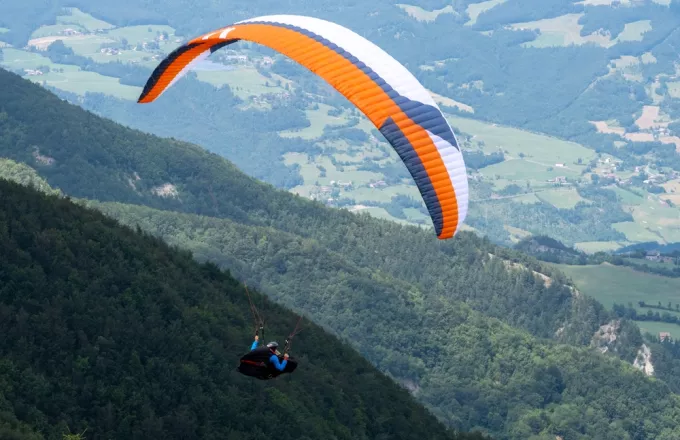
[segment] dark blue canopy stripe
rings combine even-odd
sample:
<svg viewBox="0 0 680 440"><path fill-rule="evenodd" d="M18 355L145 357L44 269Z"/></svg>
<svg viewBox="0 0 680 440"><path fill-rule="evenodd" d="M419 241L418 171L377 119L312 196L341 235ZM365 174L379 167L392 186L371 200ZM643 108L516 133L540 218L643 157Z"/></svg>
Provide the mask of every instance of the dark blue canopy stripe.
<svg viewBox="0 0 680 440"><path fill-rule="evenodd" d="M439 200L427 172L418 155L408 139L390 116L380 128L380 131L393 147L406 166L416 183L430 215L432 219L436 234L439 236L443 228L443 214Z"/></svg>

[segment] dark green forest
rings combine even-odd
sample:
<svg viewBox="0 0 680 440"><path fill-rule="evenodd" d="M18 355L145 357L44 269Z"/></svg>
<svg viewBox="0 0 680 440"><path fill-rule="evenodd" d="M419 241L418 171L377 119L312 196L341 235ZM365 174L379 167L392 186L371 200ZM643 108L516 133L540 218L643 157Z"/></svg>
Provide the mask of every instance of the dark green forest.
<svg viewBox="0 0 680 440"><path fill-rule="evenodd" d="M341 254L356 266L380 271L405 281L418 283L420 288L458 300L464 300L472 307L526 329L539 336L550 337L565 324L571 329L563 334L564 338L586 342L606 317L595 301L582 299L595 314L584 323L583 317L573 316L572 291L562 283L565 279L562 274L520 253L496 246L469 233L461 233L458 240L438 241L431 232L333 209L274 188L244 175L226 160L192 145L160 138L125 128L62 101L40 87L7 72L0 71L0 79L13 86L0 90L0 154L16 161L31 164L50 185L73 197L144 205L155 208L229 219L252 226L266 226L312 240L330 251ZM470 287L475 279L486 279L472 270L495 270L493 264L485 269L491 253L555 278L549 288L531 278L512 289L512 294L503 290L514 283L490 284L483 288L477 281L474 293ZM168 183L176 185L177 197L161 197L150 192L153 188ZM34 157L38 149L41 155L54 159L54 163L47 165Z"/></svg>
<svg viewBox="0 0 680 440"><path fill-rule="evenodd" d="M453 239L442 243L430 232L329 208L276 189L246 176L224 159L186 143L150 136L93 115L12 74L0 71L0 80L12 86L0 90L0 154L31 166L51 187L159 238L145 237L160 246L165 238L187 265L193 265L189 251L199 260L211 260L198 273L218 274L215 264L252 284L275 301L304 314L331 331L406 388L444 423L463 431L482 430L500 439L610 439L675 438L678 434L675 421L680 415L680 403L663 380L650 380L630 364L643 340L633 325L604 354L587 347L598 327L616 317L590 298L574 294L561 273L518 251L498 247L467 232ZM159 270L159 277L139 279L127 295L106 290L106 303L141 306L141 316L152 316L139 289L149 289L159 309L177 317L173 304L189 304L189 309L213 323L227 299L238 305L238 344L249 341L246 299L237 285L238 296L217 301L211 288L196 295L189 286ZM22 239L29 245L40 239L36 259L61 266L41 250L56 242L39 234L24 234ZM303 360L324 350L310 348L304 332L295 348ZM281 320L268 334L285 334L294 323L293 315L282 312ZM168 183L176 186L177 196L154 196L150 189ZM40 181L25 169L15 170L14 177L26 183ZM117 273L120 265L97 265L97 273ZM122 255L134 262L147 260L131 251ZM168 261L169 257L150 250L149 259ZM79 323L85 318L68 320L66 312L54 320ZM100 252L108 247L85 241ZM150 343L153 331L138 342ZM72 426L72 432L82 432L83 424ZM123 320L134 329L144 325ZM281 382L290 387L295 375ZM69 203L52 199L55 207ZM202 381L216 380L201 374ZM269 303L267 310L281 310Z"/></svg>
<svg viewBox="0 0 680 440"><path fill-rule="evenodd" d="M482 437L451 434L407 394L347 346L307 321L294 347L301 364L294 374L269 382L262 382L240 375L234 368L252 340L252 324L245 292L240 283L211 263L199 264L188 253L140 231L125 227L100 213L76 205L66 199L46 195L0 179L0 311L0 437L15 439L61 439L63 434L85 432L86 439L180 439L311 439L322 438L355 439L404 438L469 439ZM253 292L254 300L266 308L269 335L287 335L297 316Z"/></svg>

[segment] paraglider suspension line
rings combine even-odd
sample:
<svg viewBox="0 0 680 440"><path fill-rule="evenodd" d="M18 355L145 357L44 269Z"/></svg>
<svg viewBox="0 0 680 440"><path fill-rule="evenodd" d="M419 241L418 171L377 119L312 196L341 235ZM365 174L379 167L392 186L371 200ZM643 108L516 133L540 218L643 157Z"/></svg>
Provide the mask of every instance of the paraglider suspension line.
<svg viewBox="0 0 680 440"><path fill-rule="evenodd" d="M286 339L285 343L284 354L289 352L292 346L292 341L295 335L302 331L302 328L300 328L300 324L302 320L302 316L300 316L293 331Z"/></svg>
<svg viewBox="0 0 680 440"><path fill-rule="evenodd" d="M245 288L254 322L255 329L254 331L255 335L259 334L260 338L264 340L264 320L257 309L252 300L252 298L247 287L244 282ZM263 307L264 305L264 297L263 299Z"/></svg>

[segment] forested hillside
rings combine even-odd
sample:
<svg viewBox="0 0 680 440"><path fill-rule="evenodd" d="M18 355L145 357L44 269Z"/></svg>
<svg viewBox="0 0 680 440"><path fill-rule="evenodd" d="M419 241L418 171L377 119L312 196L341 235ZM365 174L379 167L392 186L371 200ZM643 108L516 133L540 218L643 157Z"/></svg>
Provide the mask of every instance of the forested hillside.
<svg viewBox="0 0 680 440"><path fill-rule="evenodd" d="M224 160L197 147L136 132L90 114L13 75L5 72L0 79L13 87L3 88L0 103L0 154L33 166L42 178L71 197L97 199L107 202L83 201L133 226L137 225L226 268L297 311L301 311L343 338L375 365L405 385L443 421L460 430L481 429L500 439L555 438L674 438L676 427L671 421L680 416L680 402L663 381L652 381L630 364L641 342L634 327L609 347L616 357L586 347L599 326L613 317L598 304L563 284L563 275L518 252L500 248L467 232L442 243L431 232L326 207L250 179ZM286 321L268 333L286 334ZM296 343L296 351L307 356L308 346ZM573 345L558 344L547 339L554 336ZM20 179L37 181L20 172L14 172Z"/></svg>
<svg viewBox="0 0 680 440"><path fill-rule="evenodd" d="M56 439L69 432L85 434L83 438L247 439L384 438L415 439L419 438L454 439L482 438L450 433L407 394L350 349L308 321L294 348L301 362L294 374L266 383L240 375L234 368L252 340L252 324L245 292L237 281L211 264L197 264L188 253L170 247L162 241L124 227L97 212L0 180L0 261L4 261L0 277L0 371L0 437L16 439ZM257 303L266 302L268 330L274 336L288 334L297 317L292 313L255 295Z"/></svg>
<svg viewBox="0 0 680 440"><path fill-rule="evenodd" d="M313 240L323 247L340 254L357 266L381 271L408 282L418 283L422 289L467 302L473 307L544 337L552 337L559 328L568 328L560 334L567 339L586 343L607 315L594 302L574 296L569 288L560 282L562 276L536 260L494 245L471 234L460 234L460 238L443 242L436 240L432 231L377 220L330 208L275 189L246 176L225 160L189 144L164 139L127 129L62 101L43 89L10 73L0 71L0 80L11 86L0 90L0 155L34 166L50 185L73 197L147 205L151 207L228 219L249 225L270 227ZM531 276L518 283L490 283L483 287L485 271L498 271L498 264L486 265L493 258L488 254L494 254L555 278L549 286ZM571 314L581 307L594 311L588 319ZM501 273L513 277L517 276L501 268Z"/></svg>

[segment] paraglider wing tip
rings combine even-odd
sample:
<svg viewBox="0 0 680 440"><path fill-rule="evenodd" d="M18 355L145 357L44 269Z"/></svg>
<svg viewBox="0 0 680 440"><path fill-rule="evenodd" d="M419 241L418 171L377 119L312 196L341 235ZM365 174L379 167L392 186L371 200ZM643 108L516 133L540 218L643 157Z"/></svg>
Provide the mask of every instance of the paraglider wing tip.
<svg viewBox="0 0 680 440"><path fill-rule="evenodd" d="M456 228L456 229L452 231L448 231L440 233L437 237L440 240L446 240L454 238L460 231L460 228Z"/></svg>
<svg viewBox="0 0 680 440"><path fill-rule="evenodd" d="M454 234L450 232L443 232L445 233L441 233L436 237L440 240L447 240L453 237L456 234Z"/></svg>

